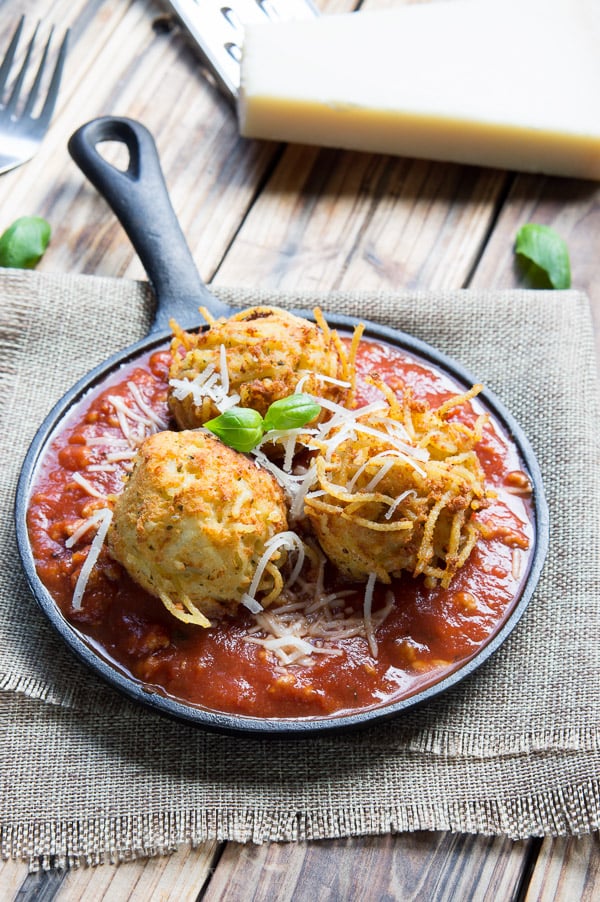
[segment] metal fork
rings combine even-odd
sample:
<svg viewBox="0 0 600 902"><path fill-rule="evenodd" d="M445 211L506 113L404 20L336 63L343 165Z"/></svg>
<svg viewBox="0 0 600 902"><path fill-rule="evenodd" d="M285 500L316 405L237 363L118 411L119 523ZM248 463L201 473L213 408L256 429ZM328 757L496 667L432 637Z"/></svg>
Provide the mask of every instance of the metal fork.
<svg viewBox="0 0 600 902"><path fill-rule="evenodd" d="M39 22L27 47L23 61L10 90L6 90L26 17L22 15L0 67L0 174L15 168L32 158L36 152L48 128L57 99L67 48L69 30L65 33L47 89L41 110L37 116L32 115L40 90L45 70L54 29L52 28L31 87L26 98L21 99L22 88L29 68L39 27Z"/></svg>

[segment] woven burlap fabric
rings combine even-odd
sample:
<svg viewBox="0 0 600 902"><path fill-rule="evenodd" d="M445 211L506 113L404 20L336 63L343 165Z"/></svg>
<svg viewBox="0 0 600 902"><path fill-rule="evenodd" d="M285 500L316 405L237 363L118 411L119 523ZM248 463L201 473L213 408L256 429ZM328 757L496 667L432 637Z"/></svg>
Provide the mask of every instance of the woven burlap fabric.
<svg viewBox="0 0 600 902"><path fill-rule="evenodd" d="M168 720L130 703L81 667L49 627L30 594L20 570L12 525L13 494L25 451L43 417L71 383L109 355L145 334L154 303L146 285L127 281L0 271L0 337L2 404L1 453L0 587L1 833L3 853L95 861L169 850L181 842L217 837L257 841L331 837L414 829L449 829L519 837L587 832L599 828L600 576L598 529L600 510L597 379L588 301L578 292L400 292L396 294L343 293L324 296L220 289L222 298L240 306L259 302L361 315L403 329L457 359L504 402L528 435L543 472L551 519L550 551L540 583L520 624L498 652L466 681L425 707L359 732L296 741L224 737Z"/></svg>

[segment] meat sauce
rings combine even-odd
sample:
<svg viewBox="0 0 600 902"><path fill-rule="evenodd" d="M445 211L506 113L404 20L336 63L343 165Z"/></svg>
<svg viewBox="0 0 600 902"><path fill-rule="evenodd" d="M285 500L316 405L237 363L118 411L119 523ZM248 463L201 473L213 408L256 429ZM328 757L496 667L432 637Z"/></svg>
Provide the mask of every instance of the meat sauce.
<svg viewBox="0 0 600 902"><path fill-rule="evenodd" d="M394 606L376 633L377 654L374 658L364 637L354 636L332 641L336 654L313 654L309 662L283 666L270 650L246 640L254 618L243 606L236 617L222 620L208 629L182 623L171 616L159 600L145 593L103 549L93 569L79 608L72 607L75 584L93 538L92 529L67 548L68 537L94 510L106 506L106 496L120 491L132 454L131 439L153 415L154 428L165 428L169 421L167 405L168 351L158 350L124 368L80 404L41 460L28 514L29 534L38 573L64 616L100 655L153 691L214 711L263 718L304 718L325 717L380 706L409 696L435 683L473 657L501 627L513 609L527 575L533 539L530 483L514 446L495 421L489 421L477 450L488 484L497 495L478 516L486 529L466 564L453 579L449 589L427 588L423 580L407 574L390 586L376 586L372 612L382 608L393 591ZM364 381L364 375L375 371L396 391L405 384L435 406L463 390L447 376L392 346L363 340L357 360L359 402L371 400L373 390ZM328 590L352 589L344 604L361 615L365 586L341 586L334 573L328 573ZM482 408L476 399L452 414L471 424Z"/></svg>

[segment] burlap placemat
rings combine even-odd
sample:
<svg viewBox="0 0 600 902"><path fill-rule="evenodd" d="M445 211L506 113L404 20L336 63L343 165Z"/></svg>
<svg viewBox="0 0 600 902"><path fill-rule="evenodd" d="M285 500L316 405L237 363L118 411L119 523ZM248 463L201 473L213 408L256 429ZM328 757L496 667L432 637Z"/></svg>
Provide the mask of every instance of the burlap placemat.
<svg viewBox="0 0 600 902"><path fill-rule="evenodd" d="M263 302L307 309L319 302L323 308L376 319L409 332L456 358L500 397L528 434L542 468L551 515L551 550L537 591L522 621L503 647L474 675L435 702L363 732L297 741L224 737L170 721L134 706L81 667L53 634L30 595L19 567L12 524L13 493L24 453L44 414L73 381L111 353L145 334L153 302L146 286L128 281L0 271L1 453L0 585L1 841L4 855L95 861L169 850L182 841L219 837L243 841L290 840L420 829L444 829L519 836L582 833L598 828L600 817L599 767L600 625L598 395L588 300L578 292L405 292L390 294L279 295L238 290L219 292L232 304Z"/></svg>

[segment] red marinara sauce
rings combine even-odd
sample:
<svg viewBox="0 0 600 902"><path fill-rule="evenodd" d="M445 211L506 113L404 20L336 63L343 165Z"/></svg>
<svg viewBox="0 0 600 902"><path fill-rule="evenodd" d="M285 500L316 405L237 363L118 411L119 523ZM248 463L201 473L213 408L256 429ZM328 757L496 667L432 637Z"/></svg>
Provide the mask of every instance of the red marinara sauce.
<svg viewBox="0 0 600 902"><path fill-rule="evenodd" d="M68 548L70 535L96 509L106 507L106 495L119 492L132 455L131 440L151 421L154 428L168 428L167 389L169 352L159 349L121 370L79 404L42 460L28 512L28 526L37 572L64 616L101 656L151 690L209 710L262 718L304 718L325 717L377 707L410 696L441 679L473 657L501 627L515 605L527 575L534 540L530 484L514 445L491 417L477 450L489 486L497 495L481 515L487 531L448 588L426 588L423 579L406 575L389 586L376 586L373 602L374 613L394 596L393 608L376 632L377 654L374 658L364 637L354 636L333 641L337 654L312 654L310 663L283 665L269 650L248 640L248 630L254 626L253 615L242 607L236 618L224 619L208 629L183 623L172 617L160 602L137 586L103 548L93 569L80 605L73 608L73 594L79 572L88 554L94 533L91 528ZM464 390L443 373L400 350L382 343L362 340L357 360L359 401L367 401L371 391L362 379L375 370L394 390L408 384L417 396L435 405ZM353 589L344 602L346 610L362 611L364 586L343 587L330 573L331 589ZM476 399L458 410L455 415L470 423L483 408Z"/></svg>

